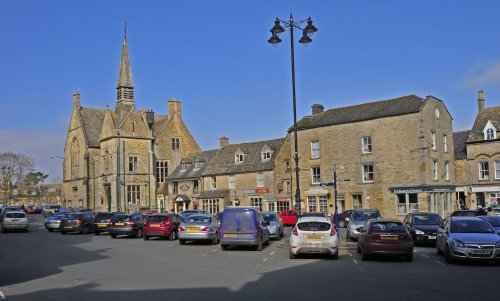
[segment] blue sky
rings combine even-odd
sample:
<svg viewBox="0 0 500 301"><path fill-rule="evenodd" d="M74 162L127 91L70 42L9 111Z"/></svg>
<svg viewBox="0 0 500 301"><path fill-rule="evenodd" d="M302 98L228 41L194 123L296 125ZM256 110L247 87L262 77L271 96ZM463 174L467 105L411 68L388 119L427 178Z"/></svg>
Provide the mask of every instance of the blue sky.
<svg viewBox="0 0 500 301"><path fill-rule="evenodd" d="M500 106L500 1L439 1L431 0L411 1L395 0L337 1L260 0L246 1L100 1L5 1L0 1L0 152L12 151L32 156L36 162L36 169L50 175L49 182L61 179L61 160L48 158L52 155L62 155L71 112L73 91L80 88L83 107L114 107L124 21L128 23L127 36L135 87L136 108L150 108L160 114L167 114L167 99L176 98L181 101L184 120L203 150L218 148L218 137L229 136L231 144L285 137L286 129L293 124L290 51L289 32L282 35L283 43L274 49L267 42L275 17L287 20L292 12L296 21L310 16L319 30L307 48L296 43L295 54L297 104L298 119L311 113L311 104L320 103L327 109L412 94L423 96L432 95L443 100L453 117L455 131L470 129L477 111L477 90L485 90L486 106Z"/></svg>

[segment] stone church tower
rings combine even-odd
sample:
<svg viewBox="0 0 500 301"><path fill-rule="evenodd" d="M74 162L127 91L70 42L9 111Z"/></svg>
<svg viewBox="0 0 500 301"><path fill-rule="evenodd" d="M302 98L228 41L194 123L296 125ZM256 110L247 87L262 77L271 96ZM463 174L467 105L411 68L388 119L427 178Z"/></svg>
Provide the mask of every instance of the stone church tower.
<svg viewBox="0 0 500 301"><path fill-rule="evenodd" d="M64 151L63 173L62 206L73 208L86 208L98 211L114 211L133 212L145 208L163 211L166 191L166 178L179 164L181 160L191 154L199 152L200 148L182 119L180 100L172 99L168 101L168 115L155 114L151 109L137 110L134 95L134 86L128 50L127 39L125 31L123 42L117 86L117 95L115 109L82 108L80 101L80 92L76 90L73 100L73 109Z"/></svg>

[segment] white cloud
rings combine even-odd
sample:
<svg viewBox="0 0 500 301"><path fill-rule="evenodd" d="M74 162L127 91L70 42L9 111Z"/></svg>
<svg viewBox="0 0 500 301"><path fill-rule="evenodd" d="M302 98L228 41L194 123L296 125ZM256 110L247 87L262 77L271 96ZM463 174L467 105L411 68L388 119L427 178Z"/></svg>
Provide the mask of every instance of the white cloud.
<svg viewBox="0 0 500 301"><path fill-rule="evenodd" d="M56 155L63 156L65 139L65 133L55 132L43 129L26 129L14 130L0 129L0 152L5 152L10 151L27 155L35 160L35 170L49 175L47 183L57 181L62 179L62 163L61 159L51 159L50 156Z"/></svg>
<svg viewBox="0 0 500 301"><path fill-rule="evenodd" d="M463 85L468 88L480 88L483 86L493 84L500 84L500 61L492 61L486 63L480 64L473 66L468 70L467 75L467 79L463 80Z"/></svg>

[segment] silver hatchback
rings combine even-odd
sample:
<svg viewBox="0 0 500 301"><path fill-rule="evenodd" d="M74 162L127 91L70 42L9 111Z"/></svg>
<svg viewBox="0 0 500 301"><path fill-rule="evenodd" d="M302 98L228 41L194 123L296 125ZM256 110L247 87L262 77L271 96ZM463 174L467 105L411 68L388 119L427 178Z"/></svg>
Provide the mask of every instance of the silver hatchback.
<svg viewBox="0 0 500 301"><path fill-rule="evenodd" d="M270 238L274 238L279 239L284 236L283 235L284 228L283 221L280 217L278 213L270 211L263 211L261 213L267 225L268 231L269 229Z"/></svg>
<svg viewBox="0 0 500 301"><path fill-rule="evenodd" d="M6 212L1 224L1 232L5 232L11 230L22 230L28 232L29 228L29 221L28 217L25 212L21 211L8 211L10 212Z"/></svg>

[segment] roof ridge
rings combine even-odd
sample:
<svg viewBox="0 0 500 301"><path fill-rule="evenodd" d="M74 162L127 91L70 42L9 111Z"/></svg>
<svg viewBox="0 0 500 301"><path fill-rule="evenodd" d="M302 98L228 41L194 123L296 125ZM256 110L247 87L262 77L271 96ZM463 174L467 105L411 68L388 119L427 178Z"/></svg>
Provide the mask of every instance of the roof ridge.
<svg viewBox="0 0 500 301"><path fill-rule="evenodd" d="M425 99L415 94L410 94L402 96L393 98L382 100L371 101L358 104L341 107L335 108L331 108L319 114L321 114L328 111L339 109L343 109L361 106L366 105L371 105L379 103L387 102L396 100L408 97L414 97L419 99L422 101L426 100ZM307 115L310 116L314 116L312 115Z"/></svg>

